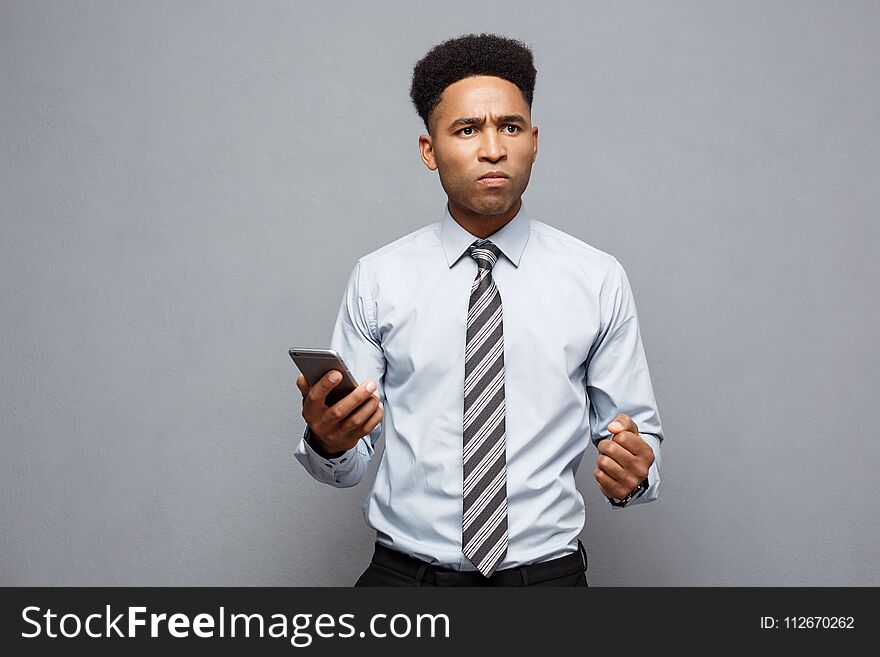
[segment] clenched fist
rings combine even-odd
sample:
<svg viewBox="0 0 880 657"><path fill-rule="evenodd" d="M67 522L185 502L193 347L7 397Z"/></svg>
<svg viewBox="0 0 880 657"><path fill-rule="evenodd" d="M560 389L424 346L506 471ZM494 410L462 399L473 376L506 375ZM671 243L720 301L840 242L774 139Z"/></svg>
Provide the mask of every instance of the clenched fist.
<svg viewBox="0 0 880 657"><path fill-rule="evenodd" d="M637 426L628 415L621 413L608 426L613 438L600 440L597 446L600 454L597 458L597 466L594 470L594 476L603 494L608 498L623 499L647 477L648 471L655 459L653 451L649 444L640 437Z"/></svg>

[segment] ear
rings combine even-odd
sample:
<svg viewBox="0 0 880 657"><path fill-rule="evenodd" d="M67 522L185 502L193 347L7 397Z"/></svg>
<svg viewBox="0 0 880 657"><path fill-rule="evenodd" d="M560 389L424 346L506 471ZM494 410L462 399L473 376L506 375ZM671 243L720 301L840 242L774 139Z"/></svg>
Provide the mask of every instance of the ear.
<svg viewBox="0 0 880 657"><path fill-rule="evenodd" d="M433 138L428 134L421 134L419 137L419 146L421 159L428 168L433 171L437 169L436 161L433 146Z"/></svg>
<svg viewBox="0 0 880 657"><path fill-rule="evenodd" d="M538 127L535 125L532 129L533 139L534 144L533 157L533 164L536 160L538 151Z"/></svg>

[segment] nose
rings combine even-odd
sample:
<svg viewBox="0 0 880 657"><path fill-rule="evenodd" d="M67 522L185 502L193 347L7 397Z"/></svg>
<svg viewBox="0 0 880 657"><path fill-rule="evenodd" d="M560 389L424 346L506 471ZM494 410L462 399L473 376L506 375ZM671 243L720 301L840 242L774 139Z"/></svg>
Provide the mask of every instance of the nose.
<svg viewBox="0 0 880 657"><path fill-rule="evenodd" d="M496 131L489 129L482 132L480 138L480 142L478 156L481 161L484 160L496 162L506 156L504 145L500 135Z"/></svg>

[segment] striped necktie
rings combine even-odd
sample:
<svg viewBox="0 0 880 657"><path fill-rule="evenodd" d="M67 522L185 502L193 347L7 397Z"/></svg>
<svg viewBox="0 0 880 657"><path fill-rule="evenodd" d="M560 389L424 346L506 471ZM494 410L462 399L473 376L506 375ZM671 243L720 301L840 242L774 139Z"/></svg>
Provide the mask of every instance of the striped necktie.
<svg viewBox="0 0 880 657"><path fill-rule="evenodd" d="M502 301L491 272L500 254L499 248L490 241L481 239L468 246L468 253L478 264L478 271L471 290L466 337L463 429L463 498L462 543L463 553L484 576L491 576L507 551L508 538L504 379Z"/></svg>

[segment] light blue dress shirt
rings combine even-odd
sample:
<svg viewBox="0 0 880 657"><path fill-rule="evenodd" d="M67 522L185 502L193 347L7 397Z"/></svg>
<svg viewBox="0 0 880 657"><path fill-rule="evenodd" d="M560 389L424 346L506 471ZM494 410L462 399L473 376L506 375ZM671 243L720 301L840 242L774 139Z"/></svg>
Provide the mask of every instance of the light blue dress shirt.
<svg viewBox="0 0 880 657"><path fill-rule="evenodd" d="M639 328L635 303L625 271L616 258L527 215L524 203L516 216L488 238L503 252L491 272L502 298L504 348L509 547L499 569L553 559L574 552L585 521L585 505L574 479L588 444L610 436L607 426L620 412L630 415L656 456L648 474L649 489L626 508L658 498L661 426ZM381 434L386 444L374 483L364 503L364 515L380 543L433 564L456 570L475 570L462 551L462 461L464 354L470 289L479 268L466 249L477 239L452 218L446 205L443 218L362 257L352 271L331 338L331 348L337 350L358 382L374 380L384 408L384 420L352 449L331 460L317 454L303 436L294 453L313 478L336 487L349 487L361 482Z"/></svg>

